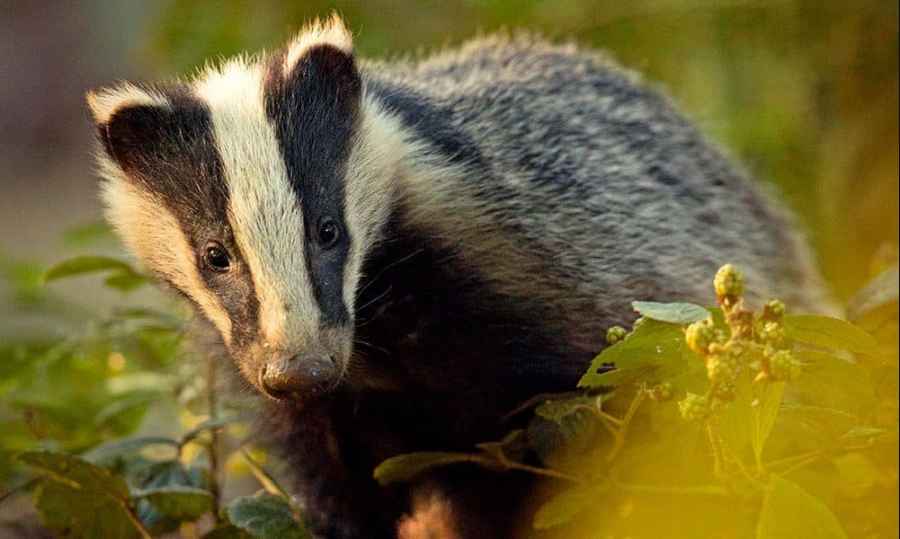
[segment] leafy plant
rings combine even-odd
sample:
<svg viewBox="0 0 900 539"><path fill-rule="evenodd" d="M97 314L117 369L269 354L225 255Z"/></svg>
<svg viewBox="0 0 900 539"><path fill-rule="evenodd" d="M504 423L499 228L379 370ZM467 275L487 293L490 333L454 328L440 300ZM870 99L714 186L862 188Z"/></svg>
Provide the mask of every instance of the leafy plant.
<svg viewBox="0 0 900 539"><path fill-rule="evenodd" d="M775 537L889 536L897 530L897 294L895 281L875 280L888 290L876 293L867 287L868 312L855 315L861 321L874 310L888 310L879 317L870 318L869 327L833 318L786 314L784 304L773 299L757 313L744 308L744 282L740 271L727 264L714 277L718 307L634 302L634 309L642 316L630 331L612 327L607 335L609 346L593 360L578 385L583 391L559 396L543 396L526 435L519 430L487 451L483 443L477 453L417 453L388 459L374 473L381 482L405 481L434 466L469 463L495 470L522 470L548 478L548 493L533 517L532 526L549 537L593 537L600 529L604 535L633 537ZM545 443L548 422L564 446ZM893 391L875 391L877 377L888 381ZM868 331L872 319L886 340L877 339ZM538 456L542 466L529 465L528 453Z"/></svg>
<svg viewBox="0 0 900 539"><path fill-rule="evenodd" d="M240 432L246 430L240 408L215 394L216 372L212 356L206 358L184 347L185 322L178 314L150 309L116 308L110 315L89 317L84 333L0 346L2 371L0 419L7 428L1 438L4 482L12 486L1 496L3 501L30 492L42 525L60 536L89 538L154 537L180 530L183 535L238 538L306 537L298 511L286 493L253 456ZM150 281L124 261L108 257L84 256L70 259L37 274L43 283L106 272L105 286L128 294ZM181 435L135 435L149 412L161 413L175 403L186 427ZM237 476L240 469L249 471L264 489L256 495L222 500L223 475ZM102 231L86 227L71 234L80 243Z"/></svg>
<svg viewBox="0 0 900 539"><path fill-rule="evenodd" d="M433 467L474 464L495 472L520 471L544 478L531 526L540 537L577 537L603 534L633 536L835 537L891 535L897 508L897 299L896 268L877 278L850 305L853 322L818 316L791 314L775 299L756 312L744 307L744 281L738 269L726 265L713 279L719 306L709 308L685 303L634 302L640 317L630 330L614 326L607 333L608 346L595 358L572 393L538 396L512 414L534 414L526 428L511 432L501 440L479 444L470 452L426 452L394 456L378 466L373 475L382 484L410 481ZM186 537L229 538L307 537L299 507L264 467L258 450L247 445L242 407L216 392L214 358L185 347L186 324L176 312L120 307L108 315L89 317L83 333L0 346L2 445L5 500L30 492L42 525L66 537L153 537L177 532ZM105 286L127 295L149 280L122 260L103 257L78 257L37 274L43 282L105 272ZM181 433L138 433L148 417L171 405L183 419ZM254 477L262 491L223 500L222 482L240 469ZM28 298L39 297L30 278Z"/></svg>

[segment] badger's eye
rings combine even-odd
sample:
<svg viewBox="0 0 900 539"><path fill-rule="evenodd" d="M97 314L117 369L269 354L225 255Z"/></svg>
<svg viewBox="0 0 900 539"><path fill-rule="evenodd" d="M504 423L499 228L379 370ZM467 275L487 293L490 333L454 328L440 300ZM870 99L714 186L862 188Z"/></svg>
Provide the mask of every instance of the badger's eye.
<svg viewBox="0 0 900 539"><path fill-rule="evenodd" d="M318 242L321 248L326 249L334 247L340 238L341 233L339 225L333 220L329 218L326 218L320 221L318 231Z"/></svg>
<svg viewBox="0 0 900 539"><path fill-rule="evenodd" d="M203 256L204 264L210 269L216 272L223 273L228 271L230 267L230 258L224 247L215 242L210 242L205 248Z"/></svg>

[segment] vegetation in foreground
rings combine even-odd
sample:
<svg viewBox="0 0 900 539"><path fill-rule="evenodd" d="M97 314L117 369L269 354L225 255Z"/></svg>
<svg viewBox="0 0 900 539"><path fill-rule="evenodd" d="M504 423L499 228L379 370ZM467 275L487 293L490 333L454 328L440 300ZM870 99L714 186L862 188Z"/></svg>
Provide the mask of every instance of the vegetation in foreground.
<svg viewBox="0 0 900 539"><path fill-rule="evenodd" d="M726 264L713 279L719 306L634 302L641 317L631 330L609 328L608 344L570 394L539 396L511 413L532 415L528 428L511 432L502 440L482 443L470 453L419 453L395 456L372 472L380 483L406 481L435 466L479 466L511 473L534 473L547 479L531 513L522 517L522 535L545 537L657 537L896 537L898 498L898 287L896 266L886 269L849 304L849 321L795 313L775 299L755 313L743 303L744 281L738 269ZM14 504L29 496L43 526L62 537L158 537L172 532L184 537L305 537L301 509L265 468L270 458L249 441L242 407L217 390L214 360L185 345L186 321L173 312L124 308L101 320L87 320L83 332L49 340L0 346L0 404L2 504ZM148 283L146 278L123 261L101 257L79 257L40 273L13 267L23 299L41 296L38 282L103 271L108 286L127 293ZM158 417L180 417L184 430L178 435L145 435ZM260 492L226 499L224 484L254 477ZM6 522L7 530L25 532L26 523Z"/></svg>

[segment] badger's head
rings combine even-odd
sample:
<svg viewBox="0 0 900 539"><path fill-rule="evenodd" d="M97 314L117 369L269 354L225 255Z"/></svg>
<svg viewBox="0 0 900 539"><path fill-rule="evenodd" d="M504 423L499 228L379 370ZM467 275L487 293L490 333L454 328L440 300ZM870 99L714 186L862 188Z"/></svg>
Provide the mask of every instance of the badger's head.
<svg viewBox="0 0 900 539"><path fill-rule="evenodd" d="M248 382L273 398L301 398L326 392L340 382L352 359L354 304L363 259L385 221L391 197L390 178L396 165L391 134L366 98L354 60L350 35L337 18L307 28L282 51L253 59L236 59L206 70L193 80L156 85L125 83L87 95L101 144L100 163L108 217L129 248L149 269L184 295L218 329L228 350Z"/></svg>

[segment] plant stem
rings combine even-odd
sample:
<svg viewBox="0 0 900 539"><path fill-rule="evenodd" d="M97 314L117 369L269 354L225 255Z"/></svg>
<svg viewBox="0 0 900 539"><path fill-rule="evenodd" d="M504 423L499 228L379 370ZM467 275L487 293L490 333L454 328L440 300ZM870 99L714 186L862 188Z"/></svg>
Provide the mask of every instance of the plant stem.
<svg viewBox="0 0 900 539"><path fill-rule="evenodd" d="M221 494L219 447L220 439L218 429L210 429L210 442L207 449L210 469L210 491L212 496L214 517L218 524L221 520L220 512ZM214 421L218 419L218 404L216 391L217 375L216 363L211 353L206 353L207 381L206 387L208 412L210 420Z"/></svg>
<svg viewBox="0 0 900 539"><path fill-rule="evenodd" d="M152 536L141 521L134 512L128 501L116 498L116 500L124 510L128 518L134 527L135 527L142 539L152 539Z"/></svg>
<svg viewBox="0 0 900 539"><path fill-rule="evenodd" d="M247 463L251 471L256 478L267 492L283 497L290 505L291 501L291 497L285 489L279 485L263 467L252 456L245 448L241 448L240 453Z"/></svg>
<svg viewBox="0 0 900 539"><path fill-rule="evenodd" d="M723 453L720 441L716 434L710 421L707 421L706 426L707 433L710 445L712 449L714 466L714 472L717 478L722 479L725 475L723 463Z"/></svg>
<svg viewBox="0 0 900 539"><path fill-rule="evenodd" d="M572 475L549 468L543 468L519 463L512 461L507 461L502 464L507 468L530 472L534 474L568 481L580 484L584 484L584 481Z"/></svg>
<svg viewBox="0 0 900 539"><path fill-rule="evenodd" d="M625 415L621 420L617 420L619 427L614 434L614 443L606 458L607 462L611 462L616 458L623 448L630 424L639 407L646 397L646 390L640 389L635 396L630 405Z"/></svg>

